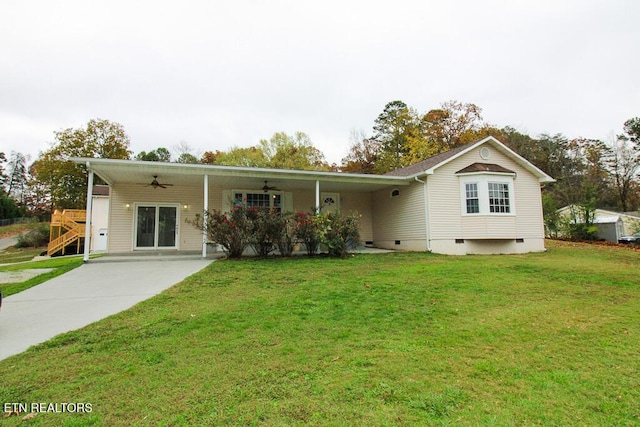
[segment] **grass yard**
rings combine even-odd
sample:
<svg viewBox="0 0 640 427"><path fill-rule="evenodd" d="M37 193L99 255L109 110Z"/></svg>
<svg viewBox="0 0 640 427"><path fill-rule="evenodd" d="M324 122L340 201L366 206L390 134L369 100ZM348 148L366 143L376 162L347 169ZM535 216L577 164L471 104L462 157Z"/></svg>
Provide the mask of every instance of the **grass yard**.
<svg viewBox="0 0 640 427"><path fill-rule="evenodd" d="M0 238L9 237L19 233L25 232L38 223L18 223L20 224L15 224L3 226L0 226Z"/></svg>
<svg viewBox="0 0 640 427"><path fill-rule="evenodd" d="M17 263L22 262L26 262L31 260L35 257L40 255L44 252L46 253L47 249L46 247L32 248L30 247L26 248L22 248L10 247L1 252L0 253L0 265L5 264Z"/></svg>
<svg viewBox="0 0 640 427"><path fill-rule="evenodd" d="M638 425L640 421L640 252L621 248L550 242L548 253L510 256L478 256L456 257L417 253L355 256L346 260L314 259L219 261L160 295L129 310L74 332L68 333L0 363L0 402L91 403L90 414L39 413L28 425L344 425ZM19 417L3 418L3 425L24 425Z"/></svg>
<svg viewBox="0 0 640 427"><path fill-rule="evenodd" d="M0 279L0 289L5 297L22 291L29 288L37 285L80 266L83 262L82 254L81 255L68 256L52 258L46 260L30 262L22 262L18 264L6 265L0 265L0 272L18 271L28 269L37 269L52 268L53 270L47 273L34 277L23 282L11 283L3 283ZM13 252L12 248L0 254L0 264L9 258Z"/></svg>

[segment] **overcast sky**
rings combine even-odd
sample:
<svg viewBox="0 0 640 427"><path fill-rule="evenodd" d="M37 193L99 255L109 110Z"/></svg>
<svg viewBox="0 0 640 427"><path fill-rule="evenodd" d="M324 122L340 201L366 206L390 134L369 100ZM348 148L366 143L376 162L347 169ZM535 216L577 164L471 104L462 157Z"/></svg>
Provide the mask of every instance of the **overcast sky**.
<svg viewBox="0 0 640 427"><path fill-rule="evenodd" d="M371 134L373 123L387 102L398 99L424 113L450 99L481 106L484 120L499 127L510 126L533 136L543 133L603 139L621 131L624 121L640 114L640 0L432 1L421 0L226 1L128 1L1 0L0 5L0 152L19 151L34 156L51 145L56 130L81 127L94 117L121 123L130 137L133 152L186 142L197 152L251 146L279 131L307 133L330 162L338 162L346 155L352 130Z"/></svg>

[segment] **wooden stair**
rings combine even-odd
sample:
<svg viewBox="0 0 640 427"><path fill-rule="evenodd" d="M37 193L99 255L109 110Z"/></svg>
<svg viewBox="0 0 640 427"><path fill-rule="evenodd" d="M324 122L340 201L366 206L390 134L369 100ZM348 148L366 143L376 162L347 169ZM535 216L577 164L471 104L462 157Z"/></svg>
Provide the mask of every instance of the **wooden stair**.
<svg viewBox="0 0 640 427"><path fill-rule="evenodd" d="M61 212L57 210L52 214L50 230L50 240L48 247L47 253L50 257L56 254L64 255L68 253L72 253L76 254L81 253L82 249L81 244L85 237L86 210L64 210Z"/></svg>

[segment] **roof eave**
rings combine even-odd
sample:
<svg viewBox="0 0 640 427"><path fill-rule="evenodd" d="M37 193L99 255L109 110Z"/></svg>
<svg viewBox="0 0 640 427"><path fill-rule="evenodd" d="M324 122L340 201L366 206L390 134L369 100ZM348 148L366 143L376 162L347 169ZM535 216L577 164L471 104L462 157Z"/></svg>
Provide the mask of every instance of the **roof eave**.
<svg viewBox="0 0 640 427"><path fill-rule="evenodd" d="M417 176L428 174L433 174L436 169L462 156L481 145L489 142L499 150L502 151L512 157L523 167L536 176L541 184L557 182L551 177L538 168L523 157L515 152L495 138L491 136L488 136L472 144L465 149L437 164L428 170L424 172L414 175Z"/></svg>
<svg viewBox="0 0 640 427"><path fill-rule="evenodd" d="M107 159L71 157L68 160L78 164L83 164L95 170L106 165L133 167L148 167L152 169L167 168L174 172L189 172L194 175L204 174L212 176L219 175L245 177L262 177L267 176L276 178L283 178L330 181L337 182L373 183L393 185L409 185L408 177L365 174L355 174L339 172L294 170L288 169L278 169L234 166L154 162L119 159ZM96 173L110 185L109 178L100 174L98 169Z"/></svg>

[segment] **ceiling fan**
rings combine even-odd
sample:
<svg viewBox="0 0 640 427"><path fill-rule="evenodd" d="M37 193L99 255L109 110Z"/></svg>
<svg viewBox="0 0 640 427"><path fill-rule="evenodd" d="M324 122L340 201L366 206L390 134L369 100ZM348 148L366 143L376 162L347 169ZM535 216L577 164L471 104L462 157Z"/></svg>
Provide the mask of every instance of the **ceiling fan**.
<svg viewBox="0 0 640 427"><path fill-rule="evenodd" d="M264 181L265 185L262 188L262 190L266 193L269 191L274 190L278 191L279 190L277 187L273 186L269 186L267 180Z"/></svg>
<svg viewBox="0 0 640 427"><path fill-rule="evenodd" d="M145 185L146 187L150 186L154 188L166 188L169 186L173 186L173 184L161 183L157 181L158 176L154 174L153 178L154 178L151 183Z"/></svg>

